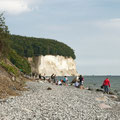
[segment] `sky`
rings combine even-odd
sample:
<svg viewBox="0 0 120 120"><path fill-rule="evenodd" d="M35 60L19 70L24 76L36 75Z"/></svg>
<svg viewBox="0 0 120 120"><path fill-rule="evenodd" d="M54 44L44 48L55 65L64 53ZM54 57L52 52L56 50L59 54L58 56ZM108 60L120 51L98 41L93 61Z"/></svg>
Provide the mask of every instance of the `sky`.
<svg viewBox="0 0 120 120"><path fill-rule="evenodd" d="M13 34L36 37L49 38L57 40L66 44L73 48L75 52L76 56L76 62L77 70L79 74L88 75L120 75L120 53L119 55L120 47L119 48L120 42L120 0L0 0L0 11L5 11L6 25L7 23L10 33Z"/></svg>

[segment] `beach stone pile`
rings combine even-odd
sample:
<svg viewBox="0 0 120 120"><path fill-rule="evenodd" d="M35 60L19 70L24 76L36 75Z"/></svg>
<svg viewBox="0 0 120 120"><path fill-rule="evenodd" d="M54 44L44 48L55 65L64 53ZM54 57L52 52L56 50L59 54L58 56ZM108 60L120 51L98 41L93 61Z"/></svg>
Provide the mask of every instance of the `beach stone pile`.
<svg viewBox="0 0 120 120"><path fill-rule="evenodd" d="M108 95L101 93L93 91L86 90L82 90L78 88L76 88L72 86L63 86L53 85L53 84L41 81L37 81L39 82L27 82L27 85L29 89L29 91L23 92L21 96L11 97L7 99L1 100L0 101L0 120L120 120L120 102L116 101L113 101Z"/></svg>

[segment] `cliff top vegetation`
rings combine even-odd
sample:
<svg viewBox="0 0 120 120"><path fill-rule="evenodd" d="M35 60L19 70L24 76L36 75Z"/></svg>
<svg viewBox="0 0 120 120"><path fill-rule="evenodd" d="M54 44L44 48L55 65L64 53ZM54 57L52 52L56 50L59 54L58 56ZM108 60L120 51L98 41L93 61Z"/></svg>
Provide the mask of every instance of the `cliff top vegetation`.
<svg viewBox="0 0 120 120"><path fill-rule="evenodd" d="M61 42L55 41L57 40L49 39L41 38L29 37L17 35L11 35L10 38L11 42L11 46L20 56L29 57L44 55L58 55L66 57L72 57L74 59L76 58L74 52L74 50L65 44Z"/></svg>

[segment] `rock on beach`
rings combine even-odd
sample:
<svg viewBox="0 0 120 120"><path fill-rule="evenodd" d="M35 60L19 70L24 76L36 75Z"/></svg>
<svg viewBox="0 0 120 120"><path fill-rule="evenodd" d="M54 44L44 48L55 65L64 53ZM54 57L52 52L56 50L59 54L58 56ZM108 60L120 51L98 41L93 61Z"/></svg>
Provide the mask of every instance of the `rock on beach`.
<svg viewBox="0 0 120 120"><path fill-rule="evenodd" d="M5 100L1 100L0 103L0 120L120 120L120 102L114 101L105 94L96 92L95 91L83 90L76 88L72 86L60 86L45 82L27 82L27 86L29 87L29 91L23 92L21 96L11 97ZM51 91L46 89L51 88Z"/></svg>

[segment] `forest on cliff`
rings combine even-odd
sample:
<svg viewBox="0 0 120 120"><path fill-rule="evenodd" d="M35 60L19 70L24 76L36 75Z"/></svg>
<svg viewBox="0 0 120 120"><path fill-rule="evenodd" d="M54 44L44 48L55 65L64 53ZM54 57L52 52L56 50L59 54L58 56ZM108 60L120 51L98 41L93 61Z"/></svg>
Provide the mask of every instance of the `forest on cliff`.
<svg viewBox="0 0 120 120"><path fill-rule="evenodd" d="M29 57L44 55L58 55L66 57L72 57L74 60L75 58L74 50L65 44L61 42L56 41L56 40L41 38L29 37L17 35L10 35L11 46L20 56Z"/></svg>

